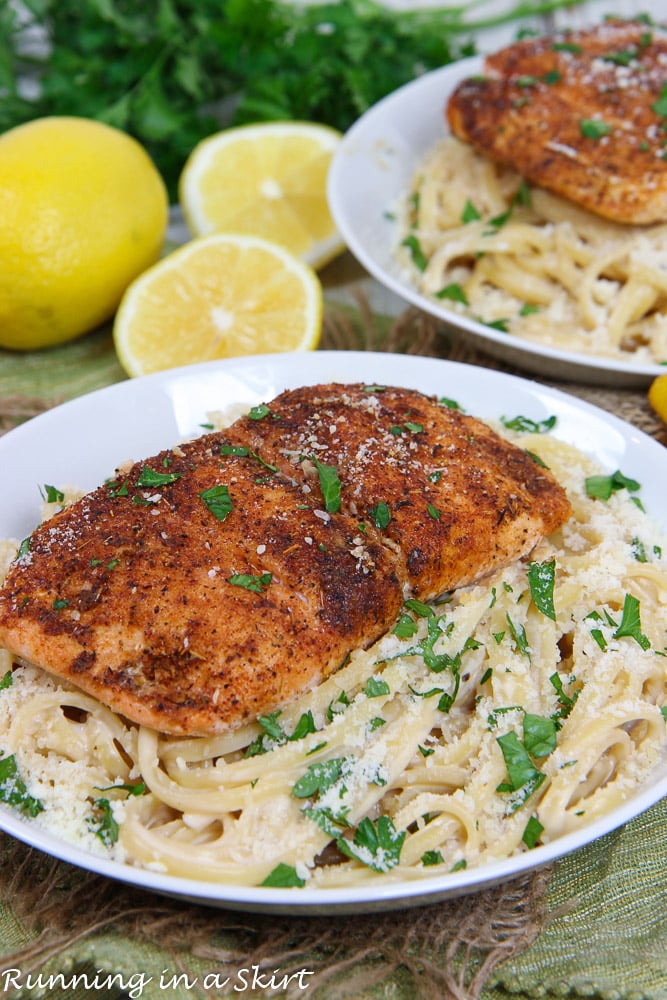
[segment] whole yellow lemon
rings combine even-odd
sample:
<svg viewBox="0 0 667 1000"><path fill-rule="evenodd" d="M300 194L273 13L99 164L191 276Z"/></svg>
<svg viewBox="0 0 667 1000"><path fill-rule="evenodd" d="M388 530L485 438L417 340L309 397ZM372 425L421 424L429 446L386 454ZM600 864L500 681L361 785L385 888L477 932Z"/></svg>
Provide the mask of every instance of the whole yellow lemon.
<svg viewBox="0 0 667 1000"><path fill-rule="evenodd" d="M27 350L54 345L75 338L111 318L128 284L157 259L162 249L168 218L168 198L163 180L143 147L126 133L90 119L57 116L38 119L16 127L0 135L0 347Z"/></svg>

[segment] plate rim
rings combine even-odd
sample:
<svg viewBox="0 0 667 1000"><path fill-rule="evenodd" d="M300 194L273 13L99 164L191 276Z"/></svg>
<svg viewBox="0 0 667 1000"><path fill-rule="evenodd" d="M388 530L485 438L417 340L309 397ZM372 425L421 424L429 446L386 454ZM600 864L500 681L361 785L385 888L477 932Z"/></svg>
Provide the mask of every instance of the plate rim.
<svg viewBox="0 0 667 1000"><path fill-rule="evenodd" d="M475 320L451 310L427 297L400 275L389 272L362 242L346 201L346 191L351 189L344 177L349 159L355 157L354 146L376 125L378 120L407 97L420 93L441 80L443 85L442 96L443 107L452 84L481 70L485 55L473 55L422 74L397 88L370 107L346 131L332 159L327 180L327 196L332 217L348 249L375 280L407 302L434 316L460 334L468 334L505 352L511 351L532 361L542 359L571 369L570 376L580 378L588 372L598 377L608 375L639 382L654 378L665 371L665 365L640 363L628 364L616 359L584 354L509 336ZM450 133L443 115L443 138Z"/></svg>
<svg viewBox="0 0 667 1000"><path fill-rule="evenodd" d="M461 871L413 880L379 881L377 885L337 889L245 887L169 875L106 858L81 848L24 819L8 807L0 804L0 830L68 864L134 886L202 904L254 912L329 915L409 908L484 889L552 863L593 842L642 813L667 795L667 775L640 787L625 803L592 823L541 846L512 857ZM236 373L266 367L281 385L332 381L326 374L332 370L333 359L354 369L356 381L376 382L373 372L396 371L395 384L418 382L425 371L454 375L463 372L482 388L496 383L508 397L517 386L536 401L548 400L599 420L620 432L624 445L643 445L667 469L667 451L652 437L616 415L560 389L517 375L451 360L414 355L356 351L319 351L298 353L265 354L192 365L119 382L69 400L25 422L0 438L0 455L10 460L14 449L22 450L32 437L38 438L51 419L76 420L100 400L123 396L148 397L170 383L232 371Z"/></svg>

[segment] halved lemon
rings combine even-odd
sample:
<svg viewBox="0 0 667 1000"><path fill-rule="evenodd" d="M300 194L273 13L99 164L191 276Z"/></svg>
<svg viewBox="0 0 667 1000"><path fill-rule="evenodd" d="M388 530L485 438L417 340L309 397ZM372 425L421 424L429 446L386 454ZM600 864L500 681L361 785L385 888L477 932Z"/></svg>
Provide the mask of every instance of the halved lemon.
<svg viewBox="0 0 667 1000"><path fill-rule="evenodd" d="M315 349L320 341L322 311L322 287L315 272L283 247L258 237L230 234L216 234L195 239L168 255L135 280L124 295L115 318L113 334L117 355L127 374L135 376L202 361L246 355Z"/></svg>
<svg viewBox="0 0 667 1000"><path fill-rule="evenodd" d="M667 424L667 374L656 376L649 388L648 395L649 402L656 414Z"/></svg>
<svg viewBox="0 0 667 1000"><path fill-rule="evenodd" d="M188 158L179 180L179 199L186 222L193 235L200 236L216 232L244 233L258 235L281 244L313 267L320 267L343 250L344 246L329 210L326 186L331 159L341 139L341 134L330 127L308 122L272 122L235 127L212 135L197 145Z"/></svg>

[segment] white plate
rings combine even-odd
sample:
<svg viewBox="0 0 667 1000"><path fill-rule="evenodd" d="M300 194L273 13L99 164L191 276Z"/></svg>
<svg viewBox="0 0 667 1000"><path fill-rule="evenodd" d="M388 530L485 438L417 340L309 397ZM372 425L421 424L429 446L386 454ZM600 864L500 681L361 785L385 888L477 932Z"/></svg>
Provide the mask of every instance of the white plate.
<svg viewBox="0 0 667 1000"><path fill-rule="evenodd" d="M209 412L237 403L247 406L268 400L284 388L330 381L362 381L404 386L456 399L468 412L486 419L524 415L538 422L554 414L558 418L553 434L593 455L611 472L619 469L642 483L642 499L656 521L667 529L664 494L667 477L667 451L648 436L600 409L557 391L517 377L467 365L421 357L349 352L317 352L254 357L192 366L121 383L74 400L37 417L0 438L0 466L5 486L0 493L0 537L24 538L39 520L41 483L97 487L123 460L143 458L198 433ZM392 884L381 881L361 889L297 890L237 887L173 877L109 861L67 844L5 806L0 807L0 828L41 850L80 867L137 886L214 905L248 910L313 914L386 909L432 902L495 884L558 858L619 826L667 794L667 769L618 809L581 831L508 860L431 879Z"/></svg>
<svg viewBox="0 0 667 1000"><path fill-rule="evenodd" d="M518 339L463 316L420 293L401 270L395 256L396 230L390 213L398 198L405 192L420 161L448 132L445 109L448 96L460 81L482 72L482 57L472 57L429 73L402 87L373 106L346 133L333 158L328 181L328 195L331 212L341 235L352 253L372 276L404 300L435 316L460 333L471 345L523 369L546 377L609 385L642 385L665 371L664 366L619 361L559 349Z"/></svg>

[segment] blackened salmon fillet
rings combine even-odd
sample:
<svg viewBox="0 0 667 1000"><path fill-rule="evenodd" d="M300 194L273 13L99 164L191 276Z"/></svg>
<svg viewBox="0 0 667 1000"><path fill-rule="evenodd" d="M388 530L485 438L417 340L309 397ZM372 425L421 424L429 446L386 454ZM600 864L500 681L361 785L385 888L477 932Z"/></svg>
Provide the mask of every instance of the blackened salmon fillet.
<svg viewBox="0 0 667 1000"><path fill-rule="evenodd" d="M527 180L556 193L598 215L621 223L644 224L667 221L667 161L665 147L667 116L667 31L656 25L616 19L590 29L519 41L486 58L482 75L462 81L447 101L446 114L452 133L494 161L513 168Z"/></svg>

